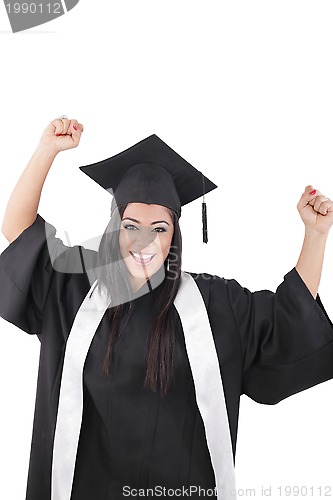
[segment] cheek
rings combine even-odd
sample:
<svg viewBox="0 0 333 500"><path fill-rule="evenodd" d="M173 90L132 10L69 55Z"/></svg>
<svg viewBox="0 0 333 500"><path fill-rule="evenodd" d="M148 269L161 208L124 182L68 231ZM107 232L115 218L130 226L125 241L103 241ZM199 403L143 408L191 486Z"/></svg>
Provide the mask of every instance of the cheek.
<svg viewBox="0 0 333 500"><path fill-rule="evenodd" d="M168 255L169 253L172 240L172 235L165 235L165 237L162 237L160 240L160 249L164 260Z"/></svg>

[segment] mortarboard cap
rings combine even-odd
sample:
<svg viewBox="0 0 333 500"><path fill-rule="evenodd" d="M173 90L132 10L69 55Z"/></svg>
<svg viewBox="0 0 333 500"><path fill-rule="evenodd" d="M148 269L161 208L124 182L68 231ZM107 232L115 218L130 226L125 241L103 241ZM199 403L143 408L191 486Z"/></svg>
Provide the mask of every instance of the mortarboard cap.
<svg viewBox="0 0 333 500"><path fill-rule="evenodd" d="M154 134L116 155L96 163L80 167L81 170L106 190L114 195L111 212L119 205L137 202L162 205L175 211L180 218L181 212L181 206L191 202L218 187L172 149L156 135ZM203 224L204 242L208 242L207 233L206 205L203 199L203 209L202 216Z"/></svg>

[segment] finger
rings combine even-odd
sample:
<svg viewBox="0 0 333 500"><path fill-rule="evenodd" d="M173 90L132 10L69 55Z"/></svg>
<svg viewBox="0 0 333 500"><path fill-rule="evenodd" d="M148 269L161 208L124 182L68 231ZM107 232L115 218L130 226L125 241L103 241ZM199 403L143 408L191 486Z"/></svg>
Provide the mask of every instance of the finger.
<svg viewBox="0 0 333 500"><path fill-rule="evenodd" d="M72 130L72 137L75 142L78 142L84 129L82 124L78 123L78 121L76 120L72 120L76 123L73 123L71 128Z"/></svg>
<svg viewBox="0 0 333 500"><path fill-rule="evenodd" d="M321 195L321 192L316 189L311 185L307 185L300 201L301 207L305 208L304 207L309 204L309 205L313 206L316 198L319 195Z"/></svg>
<svg viewBox="0 0 333 500"><path fill-rule="evenodd" d="M62 135L66 135L68 132L69 127L71 122L72 121L66 118L64 118L62 119L61 120L63 126L62 129Z"/></svg>
<svg viewBox="0 0 333 500"><path fill-rule="evenodd" d="M313 207L316 212L319 212L319 209L322 203L326 201L330 201L329 198L323 195L319 195L318 197L317 195L314 201Z"/></svg>
<svg viewBox="0 0 333 500"><path fill-rule="evenodd" d="M304 193L309 193L314 190L314 187L311 185L307 185L309 186L306 186Z"/></svg>
<svg viewBox="0 0 333 500"><path fill-rule="evenodd" d="M62 134L63 128L63 123L61 119L57 118L51 121L52 126L53 124L54 129L54 133L55 135L59 135Z"/></svg>
<svg viewBox="0 0 333 500"><path fill-rule="evenodd" d="M332 211L333 209L333 203L330 199L326 199L328 200L322 202L316 211L322 215L327 215L327 213Z"/></svg>
<svg viewBox="0 0 333 500"><path fill-rule="evenodd" d="M66 134L72 136L73 138L73 132L74 134L77 129L78 121L75 119L71 119L69 123L69 124Z"/></svg>
<svg viewBox="0 0 333 500"><path fill-rule="evenodd" d="M301 197L300 201L303 205L307 205L308 204L310 200L314 198L316 194L316 191L312 185L307 185Z"/></svg>

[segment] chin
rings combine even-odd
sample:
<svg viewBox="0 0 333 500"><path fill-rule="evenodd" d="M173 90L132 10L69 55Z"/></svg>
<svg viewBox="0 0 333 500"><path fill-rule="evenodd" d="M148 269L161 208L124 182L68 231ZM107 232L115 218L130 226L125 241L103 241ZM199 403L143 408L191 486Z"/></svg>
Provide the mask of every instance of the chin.
<svg viewBox="0 0 333 500"><path fill-rule="evenodd" d="M135 278L144 280L148 277L149 278L155 274L162 266L164 262L160 259L159 259L154 262L154 265L148 266L144 269L145 268L141 268L136 264L132 262L132 256L128 257L124 260L126 267L130 275Z"/></svg>

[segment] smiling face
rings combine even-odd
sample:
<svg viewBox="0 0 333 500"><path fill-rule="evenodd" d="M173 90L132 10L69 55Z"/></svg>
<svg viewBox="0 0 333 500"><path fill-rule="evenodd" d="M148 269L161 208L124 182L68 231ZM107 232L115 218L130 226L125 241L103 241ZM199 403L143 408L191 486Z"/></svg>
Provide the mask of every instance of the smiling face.
<svg viewBox="0 0 333 500"><path fill-rule="evenodd" d="M169 253L174 230L172 217L169 209L161 205L137 203L129 203L123 214L120 228L119 239L120 251L130 276L131 283L133 288L137 289L149 279L163 264Z"/></svg>

